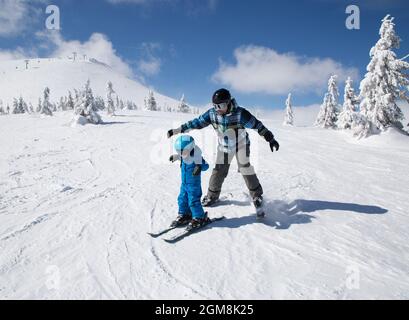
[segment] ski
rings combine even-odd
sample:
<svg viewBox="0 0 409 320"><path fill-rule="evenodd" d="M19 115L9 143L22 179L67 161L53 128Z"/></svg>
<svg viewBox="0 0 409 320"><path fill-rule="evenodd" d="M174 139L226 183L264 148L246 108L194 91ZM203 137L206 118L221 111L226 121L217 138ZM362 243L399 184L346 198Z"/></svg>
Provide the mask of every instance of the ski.
<svg viewBox="0 0 409 320"><path fill-rule="evenodd" d="M182 240L191 235L203 230L204 229L215 222L217 222L225 219L225 217L224 216L220 217L211 219L205 224L200 227L190 231L185 229L180 233L168 239L164 239L165 242L172 244L176 243Z"/></svg>
<svg viewBox="0 0 409 320"><path fill-rule="evenodd" d="M166 234L173 230L178 229L176 228L181 228L179 227L170 227L168 228L163 230L157 233L148 233L148 235L149 235L153 238L157 238L161 237L161 236Z"/></svg>

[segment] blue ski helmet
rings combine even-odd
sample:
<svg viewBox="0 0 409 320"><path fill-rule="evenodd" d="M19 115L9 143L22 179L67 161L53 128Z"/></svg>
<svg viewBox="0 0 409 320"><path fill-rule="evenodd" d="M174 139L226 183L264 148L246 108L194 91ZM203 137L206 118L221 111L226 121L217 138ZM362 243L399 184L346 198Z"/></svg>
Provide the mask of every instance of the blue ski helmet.
<svg viewBox="0 0 409 320"><path fill-rule="evenodd" d="M188 135L183 135L179 137L178 137L175 143L175 149L178 153L182 153L185 150L193 150L195 147L195 143L194 138Z"/></svg>

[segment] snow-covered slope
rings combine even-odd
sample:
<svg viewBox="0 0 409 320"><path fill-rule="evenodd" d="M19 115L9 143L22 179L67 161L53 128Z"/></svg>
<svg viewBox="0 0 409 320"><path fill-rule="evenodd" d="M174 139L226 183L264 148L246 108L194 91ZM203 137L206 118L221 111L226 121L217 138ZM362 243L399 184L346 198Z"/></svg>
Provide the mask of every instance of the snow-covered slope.
<svg viewBox="0 0 409 320"><path fill-rule="evenodd" d="M26 70L26 64L24 60L0 61L0 99L2 99L5 105L12 103L13 98L17 98L21 95L27 102L31 102L36 107L39 97L42 97L44 89L48 86L51 91L51 102L58 102L60 97L69 95L67 90L82 89L88 79L91 81L91 86L95 94L105 98L107 82L112 81L114 89L121 99L134 101L141 109L143 106L144 100L148 93L149 89L141 84L137 81L127 78L109 67L93 59L87 60L79 60L75 61L67 59L51 58L53 59L31 59ZM155 93L155 98L160 106L176 106L178 102L161 94Z"/></svg>
<svg viewBox="0 0 409 320"><path fill-rule="evenodd" d="M209 210L210 216L226 215L226 220L175 245L170 245L159 239L151 239L147 233L167 226L177 213L176 199L179 191L179 165L166 162L172 151L171 141L165 138L167 129L190 119L185 115L166 113L132 112L108 119L103 126L70 127L71 113L56 113L54 117L40 118L34 115L15 115L0 117L0 292L0 298L139 299L215 299L326 298L331 299L386 298L409 299L409 212L409 138L392 132L357 142L346 133L303 127L281 128L282 118L264 119L265 124L273 130L282 147L280 152L272 154L268 146L256 135L252 134L253 159L264 187L268 216L265 223L256 223L243 181L234 163L223 190L224 204ZM215 135L210 127L194 134L209 161L213 163ZM203 175L203 187L205 191L210 176L210 170Z"/></svg>

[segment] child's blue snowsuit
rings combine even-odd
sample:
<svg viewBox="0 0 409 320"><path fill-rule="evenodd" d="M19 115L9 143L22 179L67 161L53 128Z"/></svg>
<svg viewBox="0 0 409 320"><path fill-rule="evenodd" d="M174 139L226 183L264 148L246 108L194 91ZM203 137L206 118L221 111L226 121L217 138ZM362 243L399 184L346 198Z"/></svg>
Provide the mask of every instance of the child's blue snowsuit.
<svg viewBox="0 0 409 320"><path fill-rule="evenodd" d="M183 215L192 214L192 218L204 218L205 213L201 203L202 192L201 183L201 173L197 176L192 176L196 165L200 165L203 172L209 169L208 163L203 159L201 150L196 146L188 158L184 159L181 158L181 169L182 183L179 198L178 196L179 214Z"/></svg>

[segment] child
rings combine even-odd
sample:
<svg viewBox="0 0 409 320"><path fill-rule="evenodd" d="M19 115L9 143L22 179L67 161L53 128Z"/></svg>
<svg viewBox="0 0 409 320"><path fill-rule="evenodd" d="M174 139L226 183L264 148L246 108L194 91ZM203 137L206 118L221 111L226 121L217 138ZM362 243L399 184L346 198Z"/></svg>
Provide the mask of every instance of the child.
<svg viewBox="0 0 409 320"><path fill-rule="evenodd" d="M209 166L202 156L202 152L200 148L196 146L193 136L183 135L178 138L175 143L176 155L172 155L169 160L173 162L180 160L181 162L182 183L178 199L179 211L179 217L172 223L171 227L177 227L185 225L188 225L187 229L190 230L200 227L208 221L207 213L204 212L201 202L202 193L201 182L201 172L209 170Z"/></svg>

